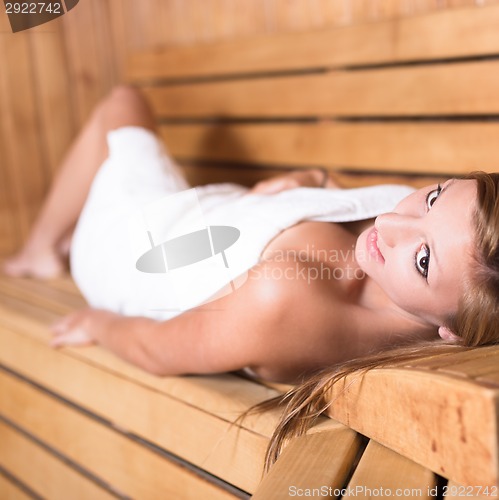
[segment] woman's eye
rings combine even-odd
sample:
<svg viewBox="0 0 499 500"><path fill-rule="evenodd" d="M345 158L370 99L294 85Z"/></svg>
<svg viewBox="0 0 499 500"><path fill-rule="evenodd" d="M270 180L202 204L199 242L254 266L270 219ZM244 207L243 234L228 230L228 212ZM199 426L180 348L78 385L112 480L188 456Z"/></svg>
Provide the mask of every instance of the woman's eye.
<svg viewBox="0 0 499 500"><path fill-rule="evenodd" d="M431 208L442 190L440 183L437 188L429 192L426 198L426 203L428 210L431 209Z"/></svg>
<svg viewBox="0 0 499 500"><path fill-rule="evenodd" d="M417 270L423 277L427 278L428 274L430 258L430 251L427 246L423 244L417 252L415 256L415 265Z"/></svg>

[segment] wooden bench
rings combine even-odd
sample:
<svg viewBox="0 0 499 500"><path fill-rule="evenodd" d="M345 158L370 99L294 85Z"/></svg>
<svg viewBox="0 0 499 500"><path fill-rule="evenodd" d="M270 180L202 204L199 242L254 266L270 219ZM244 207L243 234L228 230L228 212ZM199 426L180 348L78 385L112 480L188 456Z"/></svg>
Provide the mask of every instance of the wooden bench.
<svg viewBox="0 0 499 500"><path fill-rule="evenodd" d="M375 370L362 377L351 377L337 389L329 417L321 419L308 435L293 441L262 482L263 455L279 416L274 412L248 417L242 424L232 425L243 410L278 393L284 387L254 382L236 374L158 378L126 364L98 347L50 349L48 324L85 303L69 277L48 283L1 277L0 285L0 498L104 498L127 497L144 499L237 498L275 499L307 495L314 488L351 489L342 496L366 498L390 487L391 496L434 498L435 487L449 486L446 499L481 492L464 486L481 486L497 497L499 463L498 450L499 347L425 358L398 367ZM157 113L161 131L172 154L183 164L191 183L234 181L249 184L290 167L326 166L346 187L384 182L407 182L420 187L439 178L476 169L497 170L496 139L499 135L499 59L499 7L487 6L323 31L265 37L134 54L129 63L128 81L140 86Z"/></svg>

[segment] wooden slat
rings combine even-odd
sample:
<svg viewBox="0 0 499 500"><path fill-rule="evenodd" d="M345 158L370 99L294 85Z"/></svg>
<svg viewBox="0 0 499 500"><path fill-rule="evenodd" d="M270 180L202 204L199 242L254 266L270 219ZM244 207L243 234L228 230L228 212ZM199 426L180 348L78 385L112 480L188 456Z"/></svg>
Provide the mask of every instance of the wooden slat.
<svg viewBox="0 0 499 500"><path fill-rule="evenodd" d="M130 22L129 20L132 15L130 11L139 6L139 4L129 2L125 3L121 0L108 0L107 2L110 15L110 20L111 26L110 35L113 43L112 50L113 55L112 59L116 81L120 82L124 81L125 62L128 58L128 53L130 49L129 38L131 33L136 31L130 29ZM136 19L133 19L135 25Z"/></svg>
<svg viewBox="0 0 499 500"><path fill-rule="evenodd" d="M317 124L201 125L161 125L161 134L172 154L181 159L197 159L297 166L314 165L363 170L380 170L394 173L415 172L426 174L443 173L456 174L479 169L489 171L497 171L499 162L495 153L495 141L499 134L499 125L494 123L347 123L324 122Z"/></svg>
<svg viewBox="0 0 499 500"><path fill-rule="evenodd" d="M465 485L495 485L499 480L497 429L499 387L494 389L487 386L449 375L411 369L388 368L372 370L363 376L353 375L347 378L345 385L337 384L330 396L334 401L328 412L331 417L437 473Z"/></svg>
<svg viewBox="0 0 499 500"><path fill-rule="evenodd" d="M182 1L144 0L140 2L128 2L130 13L134 20L134 27L129 31L130 44L136 48L141 47L180 45L238 38L261 33L278 33L308 30L378 21L389 18L419 16L446 9L473 6L480 9L484 4L497 3L497 0L397 0L309 0L277 0L257 2L246 1L230 2L226 0Z"/></svg>
<svg viewBox="0 0 499 500"><path fill-rule="evenodd" d="M0 71L0 107L3 111L0 121L0 255L10 255L20 244L21 236L16 219L14 209L15 205L15 201L12 190L11 177L11 170L13 163L9 149L7 146L10 140L10 127L6 127L7 123L4 115L8 105L9 97L8 72L4 71ZM0 14L0 45L0 54L4 57L6 48L5 41L7 37L2 35L10 32L10 27L7 15Z"/></svg>
<svg viewBox="0 0 499 500"><path fill-rule="evenodd" d="M13 219L13 202L7 180L7 167L9 160L6 149L2 128L0 126L0 164L3 168L0 168L0 255L8 255L14 252L15 248L18 247L16 230ZM3 110L2 101L3 102L1 77L0 75L0 106Z"/></svg>
<svg viewBox="0 0 499 500"><path fill-rule="evenodd" d="M66 314L76 309L85 307L86 303L82 297L71 294L29 279L22 280L10 279L6 277L0 281L0 293L29 303L34 303L41 309L59 314Z"/></svg>
<svg viewBox="0 0 499 500"><path fill-rule="evenodd" d="M29 500L33 498L23 491L19 486L15 484L0 473L0 497L3 500Z"/></svg>
<svg viewBox="0 0 499 500"><path fill-rule="evenodd" d="M190 185L195 186L212 183L219 183L232 182L246 186L251 187L259 181L268 178L285 173L287 170L276 168L254 168L250 166L243 166L239 167L212 165L199 165L186 162L182 162L181 166L186 178Z"/></svg>
<svg viewBox="0 0 499 500"><path fill-rule="evenodd" d="M73 119L77 129L81 128L100 99L106 94L116 81L111 51L112 45L109 30L108 12L106 8L105 2L91 1L89 2L79 2L78 6L60 19L65 43L67 71L71 88L73 110L72 108Z"/></svg>
<svg viewBox="0 0 499 500"><path fill-rule="evenodd" d="M377 496L428 499L435 498L435 488L437 484L436 475L432 472L406 458L371 440L365 450L352 478L348 484L346 494L341 498L373 498Z"/></svg>
<svg viewBox="0 0 499 500"><path fill-rule="evenodd" d="M255 500L263 500L270 499L274 500L285 499L295 496L312 496L298 493L303 490L323 487L340 488L344 485L360 447L361 441L358 435L350 429L335 422L329 422L321 432L306 435L294 440L289 444L268 474L263 480L253 498Z"/></svg>
<svg viewBox="0 0 499 500"><path fill-rule="evenodd" d="M11 214L14 218L15 227L22 238L27 236L32 220L37 212L45 191L47 181L41 156L39 131L37 120L35 91L32 78L32 61L28 36L24 32L9 37L0 35L0 52L2 59L2 66L9 69L3 71L0 80L0 86L2 110L0 117L0 128L4 135L4 145L7 150L7 156L8 162L2 167L5 171L13 205Z"/></svg>
<svg viewBox="0 0 499 500"><path fill-rule="evenodd" d="M0 456L0 465L13 475L22 478L27 486L41 496L55 500L66 500L70 498L75 500L102 499L112 499L116 497L102 488L50 453L4 423L0 420L0 441L2 445Z"/></svg>
<svg viewBox="0 0 499 500"><path fill-rule="evenodd" d="M478 349L473 349L468 351L451 353L426 357L407 363L407 366L416 367L420 369L439 370L445 369L449 367L457 366L471 362L480 363L483 359L491 357L496 359L499 354L499 348L496 346L485 346Z"/></svg>
<svg viewBox="0 0 499 500"><path fill-rule="evenodd" d="M189 85L147 86L142 89L156 113L160 118L251 117L282 117L395 116L418 116L497 114L499 110L499 99L497 92L499 81L499 61L482 61L470 63L448 64L357 71L335 71L317 75L310 75L198 83Z"/></svg>
<svg viewBox="0 0 499 500"><path fill-rule="evenodd" d="M152 50L132 54L129 62L127 75L129 80L146 80L162 78L181 78L257 72L300 70L308 68L333 67L458 57L499 53L499 42L497 28L499 21L499 7L489 6L480 9L474 8L444 11L423 16L313 32L277 34L239 39L228 42L173 48L166 50Z"/></svg>
<svg viewBox="0 0 499 500"><path fill-rule="evenodd" d="M83 304L83 298L78 288L70 276L69 272L65 272L59 277L44 282L31 279L32 278L10 278L4 275L1 276L1 283L9 283L19 288L25 288L29 295L30 291L37 290L37 286L42 288L38 289L43 293L65 292L58 296L64 304L67 300L72 301L76 295ZM0 257L0 266L2 265L6 258Z"/></svg>
<svg viewBox="0 0 499 500"><path fill-rule="evenodd" d="M113 429L34 388L30 385L0 371L0 414L14 422L22 428L111 485L116 489L129 497L154 500L158 498L179 498L234 499L234 495L198 476L187 468L173 463L146 447L135 442Z"/></svg>
<svg viewBox="0 0 499 500"><path fill-rule="evenodd" d="M50 178L54 175L75 134L75 129L72 116L70 88L66 70L67 66L61 20L57 20L56 22L31 29L27 33L33 57L33 79L36 96L36 104L39 116L39 131L41 142L40 152L43 156L46 169L46 175ZM50 32L46 27L50 25Z"/></svg>
<svg viewBox="0 0 499 500"><path fill-rule="evenodd" d="M484 375L493 374L499 374L499 348L496 347L493 352L491 352L489 356L485 356L475 359L468 360L463 362L445 366L438 369L439 372L444 373L449 373L455 375L472 378L478 378Z"/></svg>
<svg viewBox="0 0 499 500"><path fill-rule="evenodd" d="M488 384L497 385L499 386L499 373L496 372L498 371L494 371L494 372L481 375L475 378L479 382L480 382Z"/></svg>
<svg viewBox="0 0 499 500"><path fill-rule="evenodd" d="M10 313L2 306L1 321L5 325L9 315L13 321L8 328L0 327L0 362L32 379L63 396L114 422L121 428L126 429L155 443L246 491L252 491L260 480L263 454L269 438L257 432L258 428L268 434L275 425L276 415L269 414L248 420L242 428L230 425L239 416L241 411L259 400L253 397L258 393L265 399L275 392L255 384L246 384L243 392L238 377L160 378L151 376L127 365L97 348L74 350L74 356L69 350L56 352L30 335L49 337L47 333L36 329L36 323L21 315ZM109 371L99 357L92 355L92 351L103 353L114 373ZM23 321L26 326L25 334L13 333L12 327L22 328ZM245 391L249 385L254 395ZM141 411L129 411L134 407ZM150 387L143 385L149 381Z"/></svg>
<svg viewBox="0 0 499 500"><path fill-rule="evenodd" d="M439 182L443 183L448 176L409 175L395 174L382 175L363 173L357 173L345 171L334 171L330 173L332 177L341 187L350 188L386 184L400 184L413 186L415 188L422 188Z"/></svg>
<svg viewBox="0 0 499 500"><path fill-rule="evenodd" d="M21 244L21 233L17 219L16 201L13 188L13 176L14 160L12 156L11 147L10 126L7 120L6 111L9 105L9 89L8 72L4 71L0 71L0 107L3 111L0 117L0 208L1 212L0 217L0 252L4 255L9 255ZM11 31L7 15L3 15L3 10L0 16L0 53L2 58L5 56L6 46L5 42L7 38L5 34Z"/></svg>

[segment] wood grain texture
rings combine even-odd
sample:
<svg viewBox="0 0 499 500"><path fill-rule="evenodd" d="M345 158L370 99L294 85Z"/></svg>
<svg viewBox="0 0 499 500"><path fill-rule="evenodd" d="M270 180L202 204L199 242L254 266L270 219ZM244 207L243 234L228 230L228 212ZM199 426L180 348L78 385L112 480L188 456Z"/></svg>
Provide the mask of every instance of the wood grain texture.
<svg viewBox="0 0 499 500"><path fill-rule="evenodd" d="M223 42L193 46L179 46L163 52L157 48L133 53L128 66L127 79L138 81L162 78L169 79L260 72L270 72L325 68L396 62L498 54L498 36L496 28L499 18L499 6L490 6L480 9L473 8L442 11L431 15L399 19L335 29L308 32L278 33L270 37L264 35Z"/></svg>
<svg viewBox="0 0 499 500"><path fill-rule="evenodd" d="M0 127L0 255L6 255L13 252L20 242L20 233L17 229L14 219L12 216L14 209L14 199L9 188L9 174L7 169L10 159L5 141L5 138ZM4 110L3 101L5 94L1 89L3 88L2 81L2 74L0 74L0 107Z"/></svg>
<svg viewBox="0 0 499 500"><path fill-rule="evenodd" d="M22 478L25 484L32 490L43 497L55 500L65 500L69 497L75 500L85 500L91 498L97 500L109 500L116 497L103 489L68 465L60 459L36 444L22 434L0 421L0 439L2 443L2 452L0 456L0 465L13 475Z"/></svg>
<svg viewBox="0 0 499 500"><path fill-rule="evenodd" d="M15 203L15 199L12 195L11 180L9 166L11 162L10 152L7 147L7 130L5 118L0 118L0 255L6 255L14 251L16 247L20 244L21 237L12 215L14 211ZM8 74L4 71L0 71L0 109L4 110L7 109L8 90ZM5 53L5 34L10 28L7 17L0 9L0 55Z"/></svg>
<svg viewBox="0 0 499 500"><path fill-rule="evenodd" d="M208 408L199 409L190 406L181 400L182 389L178 398L160 395L157 391L147 389L131 381L111 373L94 363L76 359L54 351L40 343L1 327L2 349L5 353L8 344L10 356L17 358L13 364L2 357L1 363L25 375L73 402L86 408L97 415L110 420L120 428L146 439L246 491L253 491L260 481L263 456L268 439L251 431L237 427L211 413ZM205 400L206 404L216 404L216 393L212 393L213 398ZM199 432L192 431L199 428Z"/></svg>
<svg viewBox="0 0 499 500"><path fill-rule="evenodd" d="M323 487L335 489L343 486L349 474L361 445L361 439L355 432L335 422L328 422L326 430L300 437L294 440L287 446L278 460L263 480L253 498L257 500L262 500L271 498L276 500L289 498L295 496L312 496L310 495L297 495L297 492Z"/></svg>
<svg viewBox="0 0 499 500"><path fill-rule="evenodd" d="M0 413L30 433L104 481L115 489L128 497L145 499L195 497L212 500L235 498L232 494L182 466L174 463L157 453L130 439L112 427L104 424L93 419L86 414L7 374L0 372Z"/></svg>
<svg viewBox="0 0 499 500"><path fill-rule="evenodd" d="M33 498L25 492L17 485L4 476L0 472L0 497L3 500L29 500Z"/></svg>
<svg viewBox="0 0 499 500"><path fill-rule="evenodd" d="M132 49L148 48L169 45L189 45L197 43L209 43L263 34L286 33L340 27L435 14L463 8L480 8L496 4L498 0L368 0L191 0L145 0L139 3L129 1L127 8L136 20L137 28L135 32L130 29ZM148 12L151 16L144 26L144 12Z"/></svg>
<svg viewBox="0 0 499 500"><path fill-rule="evenodd" d="M399 497L428 499L435 498L429 493L437 486L437 478L434 473L372 440L368 444L353 475L347 487L347 494L341 498L371 498L377 496L395 496Z"/></svg>
<svg viewBox="0 0 499 500"><path fill-rule="evenodd" d="M498 388L441 373L399 368L375 369L363 375L351 375L345 383L337 384L330 395L334 402L328 412L331 417L435 472L464 485L477 485L491 486L498 483L497 406Z"/></svg>
<svg viewBox="0 0 499 500"><path fill-rule="evenodd" d="M37 130L40 140L40 151L42 155L48 184L57 170L70 142L74 138L76 131L71 104L71 89L69 76L66 70L67 63L66 54L64 48L65 41L62 29L61 18L54 23L29 30L26 34L32 55L33 75L33 88L35 95L36 110L38 115ZM46 27L50 25L50 32Z"/></svg>
<svg viewBox="0 0 499 500"><path fill-rule="evenodd" d="M99 100L107 93L116 80L112 52L112 40L110 35L107 2L94 1L81 2L77 7L61 18L67 56L67 70L69 74L74 110L74 120L79 130Z"/></svg>
<svg viewBox="0 0 499 500"><path fill-rule="evenodd" d="M494 123L358 123L325 122L319 123L244 124L162 125L159 131L173 156L183 160L201 159L205 160L287 166L324 166L335 169L382 171L394 173L451 174L467 173L472 170L496 171L497 167L495 152L495 139L499 133L499 125Z"/></svg>
<svg viewBox="0 0 499 500"><path fill-rule="evenodd" d="M499 61L481 61L471 63L447 64L358 71L335 71L314 75L220 81L186 85L146 86L141 88L159 118L255 118L287 118L310 117L322 118L339 117L369 117L454 116L494 115L499 113L499 100L496 90L499 83Z"/></svg>
<svg viewBox="0 0 499 500"><path fill-rule="evenodd" d="M48 180L46 174L39 133L35 89L33 85L33 62L28 35L20 32L19 36L7 37L2 34L0 42L0 50L4 67L8 67L9 71L3 75L1 86L4 96L2 102L3 106L0 118L4 140L7 151L7 164L2 166L6 175L13 202L12 210L15 215L15 227L22 240L26 237L32 222L47 188Z"/></svg>
<svg viewBox="0 0 499 500"><path fill-rule="evenodd" d="M105 3L107 7L107 14L110 24L110 29L111 45L110 49L111 53L111 62L114 68L114 77L113 82L123 82L125 79L125 62L128 57L130 49L130 44L129 40L130 34L135 32L133 25L130 20L131 14L129 7L135 4L121 0L108 0Z"/></svg>
<svg viewBox="0 0 499 500"><path fill-rule="evenodd" d="M273 413L247 418L241 426L231 425L243 411L258 402L275 395L275 391L253 383L241 384L241 378L229 375L208 377L178 377L158 378L126 364L99 348L54 350L48 346L50 335L47 326L57 315L46 311L47 303L37 303L36 297L27 295L24 301L11 291L5 293L0 318L3 346L0 350L17 360L12 364L4 357L0 362L34 380L64 397L115 423L120 427L155 443L169 451L247 491L253 491L260 480L263 455L270 434L275 426L277 414ZM129 411L132 406L141 411Z"/></svg>
<svg viewBox="0 0 499 500"><path fill-rule="evenodd" d="M438 355L427 357L407 363L408 366L415 367L419 369L424 369L433 370L431 369L445 370L448 366L450 367L467 366L468 363L473 363L477 368L480 366L484 359L492 358L497 359L498 351L496 346L485 346L479 348L461 352Z"/></svg>

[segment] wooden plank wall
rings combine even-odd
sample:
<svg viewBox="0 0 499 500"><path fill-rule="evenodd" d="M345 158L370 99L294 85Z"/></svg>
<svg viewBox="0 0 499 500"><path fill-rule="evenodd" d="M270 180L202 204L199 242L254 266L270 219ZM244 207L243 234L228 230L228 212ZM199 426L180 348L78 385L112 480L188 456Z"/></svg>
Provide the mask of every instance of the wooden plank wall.
<svg viewBox="0 0 499 500"><path fill-rule="evenodd" d="M428 15L436 11L474 6L481 9L499 0L139 0L81 0L78 6L68 14L50 23L25 32L12 35L5 12L0 10L0 130L0 256L9 254L20 246L26 235L67 147L98 100L116 83L124 80L124 60L130 51L163 46L196 44L267 33L292 32L374 22L391 18Z"/></svg>
<svg viewBox="0 0 499 500"><path fill-rule="evenodd" d="M12 34L5 11L0 11L0 60L2 64L0 77L0 254L9 254L22 243L35 216L52 178L70 142L96 102L118 80L111 35L108 28L110 21L106 2L92 0L84 1L73 12L55 21L25 32Z"/></svg>

